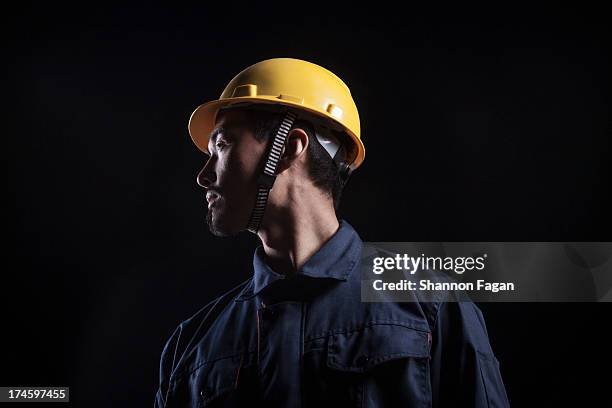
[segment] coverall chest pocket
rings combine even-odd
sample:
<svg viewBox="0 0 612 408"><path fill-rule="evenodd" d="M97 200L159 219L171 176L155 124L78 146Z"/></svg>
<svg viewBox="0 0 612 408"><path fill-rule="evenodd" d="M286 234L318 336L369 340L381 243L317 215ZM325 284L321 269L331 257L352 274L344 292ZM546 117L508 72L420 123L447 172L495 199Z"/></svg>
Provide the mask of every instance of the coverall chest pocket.
<svg viewBox="0 0 612 408"><path fill-rule="evenodd" d="M231 356L221 358L207 362L198 367L191 375L189 382L191 401L190 407L238 407L253 399L252 379L247 377L255 376L255 371L253 353L241 353Z"/></svg>
<svg viewBox="0 0 612 408"><path fill-rule="evenodd" d="M328 337L326 360L327 371L340 390L344 389L344 399L348 398L354 406L364 407L423 406L431 406L431 390L429 374L430 336L428 332L397 324L373 324L360 329L332 334Z"/></svg>

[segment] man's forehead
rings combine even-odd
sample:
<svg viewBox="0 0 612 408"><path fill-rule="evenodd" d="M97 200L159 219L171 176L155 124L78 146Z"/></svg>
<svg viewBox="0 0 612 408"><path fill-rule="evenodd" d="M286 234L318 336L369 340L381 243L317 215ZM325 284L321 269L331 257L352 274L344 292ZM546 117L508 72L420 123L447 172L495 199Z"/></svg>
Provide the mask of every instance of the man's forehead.
<svg viewBox="0 0 612 408"><path fill-rule="evenodd" d="M249 117L245 111L237 109L226 111L220 111L217 115L215 122L215 127L211 134L211 139L215 139L218 135L220 133L227 129L244 126L249 123Z"/></svg>
<svg viewBox="0 0 612 408"><path fill-rule="evenodd" d="M245 110L241 109L234 108L229 110L222 110L217 114L216 119L215 125L217 126L221 125L226 126L232 126L235 124L243 124L247 122L249 118L248 114Z"/></svg>

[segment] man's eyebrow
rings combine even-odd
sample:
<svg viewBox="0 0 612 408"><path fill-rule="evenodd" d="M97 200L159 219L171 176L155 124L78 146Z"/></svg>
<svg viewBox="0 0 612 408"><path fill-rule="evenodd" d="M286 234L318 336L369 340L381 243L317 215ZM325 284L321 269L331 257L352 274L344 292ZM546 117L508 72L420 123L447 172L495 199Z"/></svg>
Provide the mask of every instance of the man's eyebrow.
<svg viewBox="0 0 612 408"><path fill-rule="evenodd" d="M231 124L226 123L218 126L211 133L210 139L214 145L219 134L223 134L229 138L232 139L234 135L233 131L235 131L245 124L241 122L235 122L237 123L232 122Z"/></svg>
<svg viewBox="0 0 612 408"><path fill-rule="evenodd" d="M222 133L226 132L226 128L222 125L220 125L213 130L210 137L210 140L212 140L213 144L216 142L216 139L220 133Z"/></svg>

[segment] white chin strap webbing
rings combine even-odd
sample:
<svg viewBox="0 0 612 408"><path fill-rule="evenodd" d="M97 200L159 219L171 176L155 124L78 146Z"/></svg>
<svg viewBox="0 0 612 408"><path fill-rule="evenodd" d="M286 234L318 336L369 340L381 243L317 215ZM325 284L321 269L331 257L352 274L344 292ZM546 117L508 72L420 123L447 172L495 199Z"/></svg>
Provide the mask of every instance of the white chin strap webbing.
<svg viewBox="0 0 612 408"><path fill-rule="evenodd" d="M255 203L248 223L247 230L256 234L261 224L267 203L268 197L276 178L277 167L284 149L287 136L297 116L293 111L287 111L284 118L281 123L269 149L263 173L258 177L258 190Z"/></svg>

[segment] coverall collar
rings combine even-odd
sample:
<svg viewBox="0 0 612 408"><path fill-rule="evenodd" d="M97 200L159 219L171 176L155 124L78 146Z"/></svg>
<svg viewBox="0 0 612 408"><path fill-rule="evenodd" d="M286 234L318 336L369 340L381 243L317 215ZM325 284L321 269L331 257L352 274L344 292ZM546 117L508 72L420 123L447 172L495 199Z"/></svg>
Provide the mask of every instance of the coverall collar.
<svg viewBox="0 0 612 408"><path fill-rule="evenodd" d="M356 266L360 258L362 247L362 242L359 236L352 226L346 220L340 220L338 229L330 239L322 245L312 257L307 260L300 270L295 274L316 278L325 278L345 281L351 272ZM253 284L238 298L242 300L256 295L271 284L280 279L286 279L285 275L275 272L266 264L263 246L258 246L255 251L253 261L254 271Z"/></svg>

